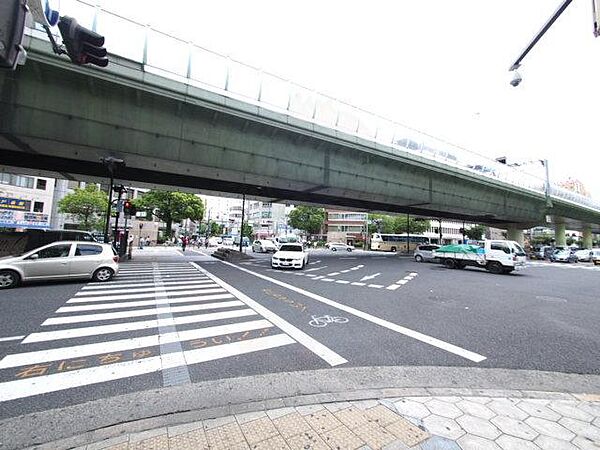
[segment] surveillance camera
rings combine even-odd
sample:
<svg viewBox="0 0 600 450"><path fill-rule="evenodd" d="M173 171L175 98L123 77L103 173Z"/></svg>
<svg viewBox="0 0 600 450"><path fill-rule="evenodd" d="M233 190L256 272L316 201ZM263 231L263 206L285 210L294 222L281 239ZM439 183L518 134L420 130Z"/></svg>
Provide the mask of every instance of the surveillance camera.
<svg viewBox="0 0 600 450"><path fill-rule="evenodd" d="M513 77L510 83L513 87L516 87L521 83L522 79L521 75L515 70L514 72L513 70Z"/></svg>

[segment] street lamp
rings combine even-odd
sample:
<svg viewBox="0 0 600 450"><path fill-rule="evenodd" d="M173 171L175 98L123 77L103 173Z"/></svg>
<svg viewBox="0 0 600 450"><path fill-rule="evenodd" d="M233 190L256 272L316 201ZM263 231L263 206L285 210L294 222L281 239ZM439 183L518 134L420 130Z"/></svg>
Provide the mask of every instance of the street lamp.
<svg viewBox="0 0 600 450"><path fill-rule="evenodd" d="M109 173L109 179L110 177L109 185L108 204L106 214L106 220L104 232L104 242L107 243L109 242L109 230L110 214L111 210L113 189L115 164L124 165L124 160L110 156L107 157L101 157L100 160L102 164L106 166Z"/></svg>

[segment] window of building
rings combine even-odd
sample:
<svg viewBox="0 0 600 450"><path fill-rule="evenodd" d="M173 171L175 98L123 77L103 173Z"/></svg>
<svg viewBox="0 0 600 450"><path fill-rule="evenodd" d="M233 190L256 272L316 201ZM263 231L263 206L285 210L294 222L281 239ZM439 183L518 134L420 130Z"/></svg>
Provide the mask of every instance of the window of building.
<svg viewBox="0 0 600 450"><path fill-rule="evenodd" d="M36 202L38 201L34 202L33 211L34 212L41 213L43 212L44 204L43 202Z"/></svg>
<svg viewBox="0 0 600 450"><path fill-rule="evenodd" d="M36 189L42 190L46 190L47 180L41 179L37 179L36 184Z"/></svg>
<svg viewBox="0 0 600 450"><path fill-rule="evenodd" d="M32 177L11 174L3 173L0 176L0 184L5 184L32 189L34 186L34 178Z"/></svg>

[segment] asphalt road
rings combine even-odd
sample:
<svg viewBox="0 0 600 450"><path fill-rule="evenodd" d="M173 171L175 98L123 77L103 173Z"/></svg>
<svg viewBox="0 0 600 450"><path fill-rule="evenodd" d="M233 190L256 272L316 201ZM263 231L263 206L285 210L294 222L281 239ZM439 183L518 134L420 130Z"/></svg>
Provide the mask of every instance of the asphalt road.
<svg viewBox="0 0 600 450"><path fill-rule="evenodd" d="M258 374L337 367L427 365L527 369L573 373L600 374L600 294L600 268L577 265L548 266L534 263L522 272L497 276L478 269L449 270L435 264L417 263L410 258L373 252L311 251L310 264L303 270L271 270L270 255L255 254L251 261L234 264L223 263L196 249L183 254L175 249L145 249L137 253L133 261L121 264L121 274L112 283L44 283L0 292L0 419L115 395L201 381Z"/></svg>

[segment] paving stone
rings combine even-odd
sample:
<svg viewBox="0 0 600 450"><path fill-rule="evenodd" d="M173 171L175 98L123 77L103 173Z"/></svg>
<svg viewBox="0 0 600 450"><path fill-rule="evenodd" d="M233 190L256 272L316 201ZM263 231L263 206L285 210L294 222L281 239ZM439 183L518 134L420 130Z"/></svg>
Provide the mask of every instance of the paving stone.
<svg viewBox="0 0 600 450"><path fill-rule="evenodd" d="M295 412L282 417L281 417L272 421L275 426L281 435L286 439L311 430L309 425L299 413Z"/></svg>
<svg viewBox="0 0 600 450"><path fill-rule="evenodd" d="M135 450L163 450L168 449L168 436L166 433L147 439L139 441L133 443L129 443L128 449Z"/></svg>
<svg viewBox="0 0 600 450"><path fill-rule="evenodd" d="M291 407L287 407L285 408L280 408L268 411L266 411L267 416L272 420L279 418L291 413L295 412L295 408Z"/></svg>
<svg viewBox="0 0 600 450"><path fill-rule="evenodd" d="M378 449L396 440L396 436L378 424L373 422L370 422L357 428L352 431L369 446L375 449Z"/></svg>
<svg viewBox="0 0 600 450"><path fill-rule="evenodd" d="M213 419L205 420L203 421L203 425L205 430L209 430L220 426L225 425L232 423L236 421L234 416L224 416L226 417L221 417Z"/></svg>
<svg viewBox="0 0 600 450"><path fill-rule="evenodd" d="M574 394L575 397L580 400L590 402L596 402L600 405L600 394Z"/></svg>
<svg viewBox="0 0 600 450"><path fill-rule="evenodd" d="M325 409L314 414L304 416L304 420L306 420L312 428L314 430L321 434L321 433L329 431L342 425L342 423L329 411Z"/></svg>
<svg viewBox="0 0 600 450"><path fill-rule="evenodd" d="M402 397L406 399L406 400L413 401L421 403L426 403L431 400L431 397L427 396L412 396L410 397ZM402 400L399 397L398 401Z"/></svg>
<svg viewBox="0 0 600 450"><path fill-rule="evenodd" d="M300 434L287 439L286 441L289 447L293 450L329 450L329 448L317 433L312 430L308 431Z"/></svg>
<svg viewBox="0 0 600 450"><path fill-rule="evenodd" d="M197 429L186 433L182 433L169 437L169 448L177 450L193 450L197 449L202 450L208 450L209 446L207 438L203 429Z"/></svg>
<svg viewBox="0 0 600 450"><path fill-rule="evenodd" d="M237 422L233 422L218 427L205 430L206 437L211 448L217 446L225 448L228 446L233 446L240 443L245 443L245 439L239 424Z"/></svg>
<svg viewBox="0 0 600 450"><path fill-rule="evenodd" d="M295 408L298 413L303 416L305 415L312 414L319 411L324 409L324 406L323 406L319 404L317 405L311 405L299 406Z"/></svg>
<svg viewBox="0 0 600 450"><path fill-rule="evenodd" d="M526 419L529 416L526 412L519 408L514 404L517 403L509 400L511 399L493 399L490 403L485 405L497 414L503 416L507 416L515 419L522 420Z"/></svg>
<svg viewBox="0 0 600 450"><path fill-rule="evenodd" d="M600 447L598 444L594 443L591 439L584 437L579 436L572 440L572 443L582 450L598 450Z"/></svg>
<svg viewBox="0 0 600 450"><path fill-rule="evenodd" d="M127 443L122 443L114 446L108 447L107 450L128 450L129 448L129 444ZM79 447L80 450L87 450L87 447ZM72 449L75 450L77 449Z"/></svg>
<svg viewBox="0 0 600 450"><path fill-rule="evenodd" d="M327 410L333 413L337 412L337 411L351 407L351 403L349 402L336 402L332 403L329 403L324 405Z"/></svg>
<svg viewBox="0 0 600 450"><path fill-rule="evenodd" d="M523 421L515 419L511 417L503 416L497 416L490 421L499 428L503 433L523 439L529 440L533 440L538 436L538 432L533 429Z"/></svg>
<svg viewBox="0 0 600 450"><path fill-rule="evenodd" d="M480 403L467 400L462 400L455 404L463 412L472 416L478 417L482 419L489 420L497 414L491 410L484 405Z"/></svg>
<svg viewBox="0 0 600 450"><path fill-rule="evenodd" d="M437 399L445 402L454 404L462 400L462 398L457 396L437 396L433 398L436 399Z"/></svg>
<svg viewBox="0 0 600 450"><path fill-rule="evenodd" d="M533 441L543 450L579 450L576 446L572 444L567 441L543 435L541 435Z"/></svg>
<svg viewBox="0 0 600 450"><path fill-rule="evenodd" d="M374 407L366 410L365 413L368 419L369 420L374 422L379 425L384 427L398 420L399 420L400 416L385 406L381 405L378 405Z"/></svg>
<svg viewBox="0 0 600 450"><path fill-rule="evenodd" d="M383 447L382 450L411 450L408 446L406 446L401 440L397 440ZM416 450L420 450L420 447L412 447L412 450Z"/></svg>
<svg viewBox="0 0 600 450"><path fill-rule="evenodd" d="M241 425L241 429L246 439L251 446L257 443L268 439L278 434L277 430L270 419L266 418L262 418Z"/></svg>
<svg viewBox="0 0 600 450"><path fill-rule="evenodd" d="M524 421L531 427L539 433L546 436L564 440L569 441L575 437L575 434L558 423L557 422L535 417L530 417Z"/></svg>
<svg viewBox="0 0 600 450"><path fill-rule="evenodd" d="M578 407L579 402L575 401L566 401L554 401L549 404L548 407L553 410L560 414L564 417L567 417L587 422L591 422L594 418L592 415L583 410Z"/></svg>
<svg viewBox="0 0 600 450"><path fill-rule="evenodd" d="M376 400L364 400L360 401L352 401L351 404L356 408L364 411L368 409L372 408L378 405L380 401Z"/></svg>
<svg viewBox="0 0 600 450"><path fill-rule="evenodd" d="M592 423L594 423L592 424L600 428L600 417L596 418Z"/></svg>
<svg viewBox="0 0 600 450"><path fill-rule="evenodd" d="M235 417L237 421L240 425L244 423L252 421L263 417L267 417L267 415L265 411L259 411L257 412L252 412L241 414L236 414Z"/></svg>
<svg viewBox="0 0 600 450"><path fill-rule="evenodd" d="M492 400L492 398L488 397L480 397L467 396L463 397L463 400L471 401L472 402L479 403L485 405L491 402Z"/></svg>
<svg viewBox="0 0 600 450"><path fill-rule="evenodd" d="M118 436L98 442L84 446L85 449L96 450L100 450L109 448L114 448L120 445L125 444L126 449L129 441L129 434L123 434L125 435Z"/></svg>
<svg viewBox="0 0 600 450"><path fill-rule="evenodd" d="M445 402L436 398L433 399L425 405L429 410L433 414L440 416L446 417L452 419L461 416L463 413L453 404Z"/></svg>
<svg viewBox="0 0 600 450"><path fill-rule="evenodd" d="M250 448L254 450L290 450L290 448L285 441L282 436L275 436L254 444Z"/></svg>
<svg viewBox="0 0 600 450"><path fill-rule="evenodd" d="M136 433L131 433L129 436L129 442L134 443L152 438L160 435L167 434L167 427L158 428Z"/></svg>
<svg viewBox="0 0 600 450"><path fill-rule="evenodd" d="M426 417L432 413L427 409L425 404L413 400L405 399L401 399L393 404L394 406L400 414L408 416L422 419Z"/></svg>
<svg viewBox="0 0 600 450"><path fill-rule="evenodd" d="M359 437L352 433L350 429L343 425L342 425L332 430L330 430L320 435L327 445L333 449L340 450L350 450L359 448L365 444Z"/></svg>
<svg viewBox="0 0 600 450"><path fill-rule="evenodd" d="M173 426L167 428L168 437L170 438L178 435L183 434L199 429L203 430L203 422L201 421L194 422Z"/></svg>
<svg viewBox="0 0 600 450"><path fill-rule="evenodd" d="M468 415L464 415L456 419L456 422L468 433L492 440L495 440L501 433L494 425L487 420L481 418Z"/></svg>
<svg viewBox="0 0 600 450"><path fill-rule="evenodd" d="M573 432L579 437L584 437L588 438L597 443L600 444L600 427L597 427L589 423L570 418L571 417L564 417L557 422L559 423L568 429Z"/></svg>
<svg viewBox="0 0 600 450"><path fill-rule="evenodd" d="M467 434L459 438L457 442L463 450L501 450L499 446L495 442L478 436Z"/></svg>
<svg viewBox="0 0 600 450"><path fill-rule="evenodd" d="M450 439L459 439L465 432L454 420L444 417L435 415L431 415L422 420L426 428L431 434L449 438Z"/></svg>
<svg viewBox="0 0 600 450"><path fill-rule="evenodd" d="M335 417L350 429L354 429L358 427L367 423L368 419L366 415L361 411L355 408L351 407L334 413Z"/></svg>
<svg viewBox="0 0 600 450"><path fill-rule="evenodd" d="M582 410L590 414L596 418L597 419L595 420L600 419L600 402L581 402L578 407Z"/></svg>
<svg viewBox="0 0 600 450"><path fill-rule="evenodd" d="M538 446L529 441L525 440L516 437L505 435L501 435L495 442L504 450L539 450Z"/></svg>
<svg viewBox="0 0 600 450"><path fill-rule="evenodd" d="M417 426L409 422L408 420L402 418L384 428L399 439L405 444L412 447L424 441L430 437L430 434Z"/></svg>
<svg viewBox="0 0 600 450"><path fill-rule="evenodd" d="M453 440L438 436L434 436L429 439L421 444L422 450L461 450L459 445Z"/></svg>
<svg viewBox="0 0 600 450"><path fill-rule="evenodd" d="M531 416L540 418L548 420L556 421L560 419L561 415L554 411L546 407L543 403L547 404L548 402L540 402L536 400L523 400L516 406Z"/></svg>

